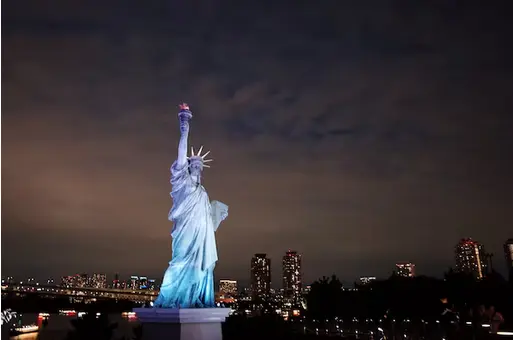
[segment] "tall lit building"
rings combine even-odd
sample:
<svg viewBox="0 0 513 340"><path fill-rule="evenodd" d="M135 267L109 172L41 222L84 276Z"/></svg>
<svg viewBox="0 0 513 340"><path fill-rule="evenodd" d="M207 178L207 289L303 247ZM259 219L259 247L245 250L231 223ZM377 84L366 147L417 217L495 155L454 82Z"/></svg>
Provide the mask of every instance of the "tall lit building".
<svg viewBox="0 0 513 340"><path fill-rule="evenodd" d="M223 279L219 281L219 293L225 296L234 297L237 295L237 281L233 280L229 280Z"/></svg>
<svg viewBox="0 0 513 340"><path fill-rule="evenodd" d="M288 250L283 258L283 290L284 298L291 302L294 305L300 305L302 298L302 287L301 264L301 256L295 251Z"/></svg>
<svg viewBox="0 0 513 340"><path fill-rule="evenodd" d="M415 264L408 262L404 262L406 263L397 263L396 266L396 272L398 276L404 277L408 277L410 278L415 276Z"/></svg>
<svg viewBox="0 0 513 340"><path fill-rule="evenodd" d="M507 274L508 272L510 282L513 282L513 239L509 239L505 242L504 247L504 253L506 261L507 269Z"/></svg>
<svg viewBox="0 0 513 340"><path fill-rule="evenodd" d="M271 261L266 254L255 254L251 262L251 287L253 299L263 299L268 298L270 294L271 282Z"/></svg>
<svg viewBox="0 0 513 340"><path fill-rule="evenodd" d="M466 238L461 240L456 246L455 249L456 271L463 273L471 274L475 277L480 279L484 277L487 270L487 265L486 254L483 246L470 238Z"/></svg>

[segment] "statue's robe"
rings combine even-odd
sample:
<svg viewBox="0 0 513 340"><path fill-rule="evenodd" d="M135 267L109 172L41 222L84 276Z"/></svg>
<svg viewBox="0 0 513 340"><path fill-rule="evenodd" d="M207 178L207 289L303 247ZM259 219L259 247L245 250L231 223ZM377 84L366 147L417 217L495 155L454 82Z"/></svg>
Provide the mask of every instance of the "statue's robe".
<svg viewBox="0 0 513 340"><path fill-rule="evenodd" d="M218 258L215 239L215 229L211 205L206 191L202 185L196 183L190 176L187 163L180 169L175 161L171 168L171 177L173 205L167 217L173 222L172 237L172 259L166 272L160 289L160 293L154 304L155 307L168 308L214 307L215 302L214 295L213 270Z"/></svg>

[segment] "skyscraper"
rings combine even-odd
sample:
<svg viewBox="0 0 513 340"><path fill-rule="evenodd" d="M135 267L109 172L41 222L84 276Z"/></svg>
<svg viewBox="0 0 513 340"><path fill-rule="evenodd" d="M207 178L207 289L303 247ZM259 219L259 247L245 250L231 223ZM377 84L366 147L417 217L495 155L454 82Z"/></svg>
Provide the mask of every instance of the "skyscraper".
<svg viewBox="0 0 513 340"><path fill-rule="evenodd" d="M302 287L301 264L301 256L295 251L288 250L283 258L283 280L284 298L291 302L295 306L300 304L302 299Z"/></svg>
<svg viewBox="0 0 513 340"><path fill-rule="evenodd" d="M270 294L271 280L271 262L269 258L267 258L266 254L255 254L251 262L251 287L253 299L264 299L268 298Z"/></svg>
<svg viewBox="0 0 513 340"><path fill-rule="evenodd" d="M479 279L483 278L487 271L487 267L486 254L483 246L470 238L466 238L461 240L456 246L455 249L456 271L463 273L471 274L475 277Z"/></svg>
<svg viewBox="0 0 513 340"><path fill-rule="evenodd" d="M415 276L415 264L414 264L410 262L407 262L403 263L397 263L396 266L396 271L398 276L405 277L410 277L410 278Z"/></svg>
<svg viewBox="0 0 513 340"><path fill-rule="evenodd" d="M507 274L508 272L510 282L513 282L513 239L509 239L505 242L504 247L504 252L506 261L507 269Z"/></svg>

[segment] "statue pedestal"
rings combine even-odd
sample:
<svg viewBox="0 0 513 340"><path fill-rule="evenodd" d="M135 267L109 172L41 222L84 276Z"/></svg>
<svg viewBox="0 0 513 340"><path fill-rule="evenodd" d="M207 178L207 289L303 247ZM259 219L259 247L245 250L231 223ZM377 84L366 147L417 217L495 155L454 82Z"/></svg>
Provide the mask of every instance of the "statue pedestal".
<svg viewBox="0 0 513 340"><path fill-rule="evenodd" d="M221 325L229 314L231 309L229 308L192 308L188 309L144 308L134 308L133 310L136 314L138 319L142 325L142 340L222 340L222 330Z"/></svg>

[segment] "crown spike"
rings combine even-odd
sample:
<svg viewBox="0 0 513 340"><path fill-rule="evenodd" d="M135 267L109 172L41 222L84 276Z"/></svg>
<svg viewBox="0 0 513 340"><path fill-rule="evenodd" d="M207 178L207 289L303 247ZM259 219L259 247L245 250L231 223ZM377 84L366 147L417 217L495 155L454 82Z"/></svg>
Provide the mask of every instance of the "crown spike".
<svg viewBox="0 0 513 340"><path fill-rule="evenodd" d="M211 166L204 164L213 161L213 159L205 159L205 158L210 152L210 150L208 151L203 155L200 154L203 150L203 146L200 146L198 152L194 152L194 147L191 146L191 156L187 158L190 162L201 162L202 166L208 168Z"/></svg>

